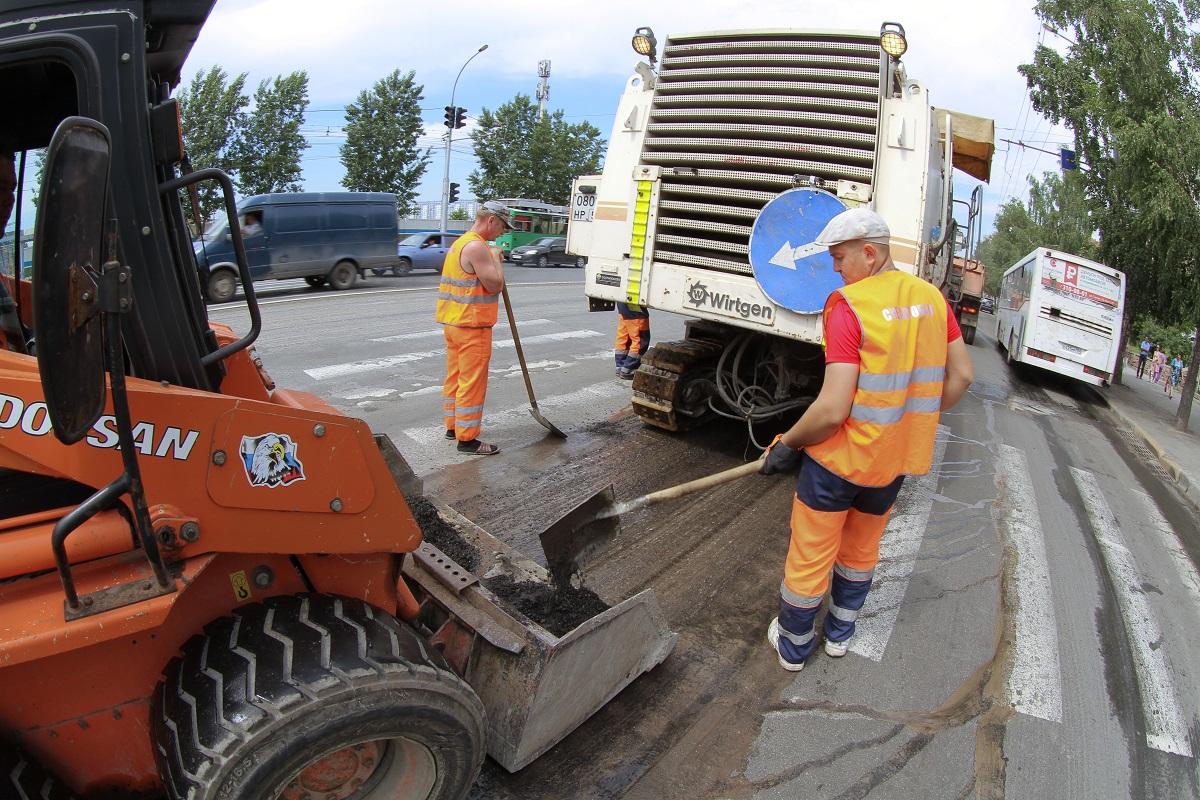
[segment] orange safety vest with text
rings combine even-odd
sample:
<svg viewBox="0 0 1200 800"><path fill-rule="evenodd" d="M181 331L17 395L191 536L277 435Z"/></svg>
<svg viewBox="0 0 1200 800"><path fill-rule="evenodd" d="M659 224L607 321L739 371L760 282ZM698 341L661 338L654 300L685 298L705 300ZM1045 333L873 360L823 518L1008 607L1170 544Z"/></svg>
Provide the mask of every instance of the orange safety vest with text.
<svg viewBox="0 0 1200 800"><path fill-rule="evenodd" d="M475 274L468 273L463 270L460 260L462 249L471 241L483 241L483 237L470 230L458 238L447 253L443 266L436 311L436 321L442 324L459 327L474 328L494 327L498 316L498 295L488 292Z"/></svg>
<svg viewBox="0 0 1200 800"><path fill-rule="evenodd" d="M804 448L811 457L830 471L857 485L869 487L886 486L902 475L921 475L929 472L939 416L947 357L947 303L935 286L907 273L891 269L838 289L862 327L861 364L851 412L840 428L824 442ZM836 298L833 294L825 305L826 322Z"/></svg>

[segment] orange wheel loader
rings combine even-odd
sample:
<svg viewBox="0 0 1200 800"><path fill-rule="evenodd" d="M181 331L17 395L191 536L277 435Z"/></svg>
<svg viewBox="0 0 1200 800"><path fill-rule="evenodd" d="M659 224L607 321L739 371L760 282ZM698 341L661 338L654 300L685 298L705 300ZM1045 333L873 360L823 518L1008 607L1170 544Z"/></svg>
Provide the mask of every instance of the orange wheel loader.
<svg viewBox="0 0 1200 800"><path fill-rule="evenodd" d="M650 593L629 598L558 638L499 603L482 582L423 541L400 484L416 480L392 445L317 397L276 387L251 348L261 326L228 177L218 170L186 169L177 102L169 96L214 0L14 1L0 8L0 159L45 149L30 282L17 271L0 283L0 314L8 314L0 360L0 797L141 797L316 800L464 797L488 752L510 771L531 762L669 652L674 642ZM243 336L208 322L182 199L204 181L222 192L252 325ZM499 553L499 543L477 530L474 538Z"/></svg>

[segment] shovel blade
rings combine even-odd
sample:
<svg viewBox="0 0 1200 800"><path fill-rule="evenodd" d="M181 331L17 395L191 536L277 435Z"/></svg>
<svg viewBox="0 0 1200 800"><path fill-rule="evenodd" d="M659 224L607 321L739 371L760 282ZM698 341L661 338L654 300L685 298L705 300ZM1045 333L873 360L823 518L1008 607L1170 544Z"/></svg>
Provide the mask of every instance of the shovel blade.
<svg viewBox="0 0 1200 800"><path fill-rule="evenodd" d="M535 407L529 410L534 419L545 428L553 435L559 438L566 439L567 435L541 414L540 410Z"/></svg>
<svg viewBox="0 0 1200 800"><path fill-rule="evenodd" d="M598 518L614 508L614 488L610 485L574 508L540 534L540 539L547 562L547 566L558 585L569 586L572 574L584 572L589 564L605 551L620 530L619 522L616 517Z"/></svg>

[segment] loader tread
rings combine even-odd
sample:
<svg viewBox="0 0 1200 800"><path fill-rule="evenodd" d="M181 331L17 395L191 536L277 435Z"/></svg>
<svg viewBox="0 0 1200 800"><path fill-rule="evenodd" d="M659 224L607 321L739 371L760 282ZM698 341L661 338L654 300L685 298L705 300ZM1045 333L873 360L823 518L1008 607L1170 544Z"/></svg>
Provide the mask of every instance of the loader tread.
<svg viewBox="0 0 1200 800"><path fill-rule="evenodd" d="M56 777L19 748L0 745L0 798L16 800L74 800L77 796Z"/></svg>
<svg viewBox="0 0 1200 800"><path fill-rule="evenodd" d="M299 733L313 734L304 720L368 693L401 699L413 706L423 702L438 715L463 718L466 732L456 744L463 752L457 767L470 775L464 786L469 787L483 759L484 708L476 695L419 636L395 617L360 600L319 594L274 597L236 609L232 616L214 620L183 646L181 654L168 665L152 701L151 718L155 756L169 798L251 797L264 786L228 789L259 767L258 749L268 740Z"/></svg>

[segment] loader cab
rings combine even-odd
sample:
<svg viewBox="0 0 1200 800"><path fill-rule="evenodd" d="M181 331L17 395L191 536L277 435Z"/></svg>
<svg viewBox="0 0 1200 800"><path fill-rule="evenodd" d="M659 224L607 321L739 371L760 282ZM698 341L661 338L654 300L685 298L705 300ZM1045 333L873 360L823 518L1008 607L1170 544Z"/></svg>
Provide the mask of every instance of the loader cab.
<svg viewBox="0 0 1200 800"><path fill-rule="evenodd" d="M220 364L202 364L202 357L216 349L196 277L196 266L178 192L161 192L160 185L176 176L182 152L176 103L168 97L185 58L213 2L43 2L19 0L0 11L0 99L6 108L0 127L0 153L25 154L26 186L38 172L38 159L62 119L75 115L100 121L111 132L113 181L106 214L116 220L120 259L131 267L136 314L127 317L124 328L129 374L198 389L215 390L222 379ZM24 218L22 228L33 228L33 219Z"/></svg>

